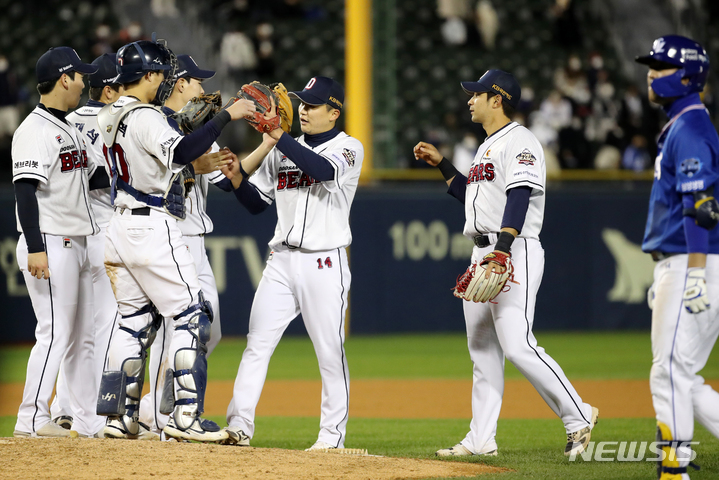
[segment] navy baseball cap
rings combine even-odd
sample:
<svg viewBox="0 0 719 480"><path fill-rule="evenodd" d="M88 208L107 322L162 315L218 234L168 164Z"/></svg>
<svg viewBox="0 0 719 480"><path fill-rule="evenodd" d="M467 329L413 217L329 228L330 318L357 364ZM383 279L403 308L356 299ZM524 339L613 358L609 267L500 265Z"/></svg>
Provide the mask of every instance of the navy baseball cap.
<svg viewBox="0 0 719 480"><path fill-rule="evenodd" d="M493 69L487 71L477 82L461 82L461 86L467 94L490 92L501 95L504 100L513 108L517 109L521 95L521 89L519 84L512 74L497 69Z"/></svg>
<svg viewBox="0 0 719 480"><path fill-rule="evenodd" d="M92 88L101 88L107 85L116 84L119 76L116 65L116 55L113 53L107 53L100 56L93 61L92 65L99 67L97 71L89 75L89 86Z"/></svg>
<svg viewBox="0 0 719 480"><path fill-rule="evenodd" d="M175 75L175 79L185 78L208 79L212 78L216 72L209 70L202 70L190 55L177 55L178 63L177 73Z"/></svg>
<svg viewBox="0 0 719 480"><path fill-rule="evenodd" d="M314 106L326 104L336 109L342 109L344 100L344 88L337 82L333 79L328 77L318 76L312 78L307 84L301 92L290 92L289 94L301 100L303 103Z"/></svg>
<svg viewBox="0 0 719 480"><path fill-rule="evenodd" d="M59 47L52 47L39 58L36 64L36 75L38 83L42 83L60 78L62 74L74 71L87 75L96 72L98 68L90 64L83 63L74 49L64 46Z"/></svg>

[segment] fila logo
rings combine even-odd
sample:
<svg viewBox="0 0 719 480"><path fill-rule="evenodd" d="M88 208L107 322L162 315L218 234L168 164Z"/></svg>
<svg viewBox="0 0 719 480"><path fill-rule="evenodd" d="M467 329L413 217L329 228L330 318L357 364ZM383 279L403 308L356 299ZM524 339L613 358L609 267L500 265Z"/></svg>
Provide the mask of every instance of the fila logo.
<svg viewBox="0 0 719 480"><path fill-rule="evenodd" d="M58 135L55 137L58 144L63 144L65 142L61 135Z"/></svg>
<svg viewBox="0 0 719 480"><path fill-rule="evenodd" d="M72 243L70 238L63 238L63 247L66 248L72 248Z"/></svg>
<svg viewBox="0 0 719 480"><path fill-rule="evenodd" d="M102 396L102 400L107 401L117 398L116 395L108 392L108 393Z"/></svg>
<svg viewBox="0 0 719 480"><path fill-rule="evenodd" d="M312 77L304 88L304 90L308 90L312 88L314 85L316 81L316 78Z"/></svg>

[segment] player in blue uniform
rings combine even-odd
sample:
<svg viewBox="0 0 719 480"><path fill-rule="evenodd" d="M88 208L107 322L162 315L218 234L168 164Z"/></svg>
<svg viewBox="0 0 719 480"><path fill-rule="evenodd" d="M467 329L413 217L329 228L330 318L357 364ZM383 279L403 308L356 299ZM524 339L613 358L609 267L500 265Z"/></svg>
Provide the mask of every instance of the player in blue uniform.
<svg viewBox="0 0 719 480"><path fill-rule="evenodd" d="M719 438L719 395L697 374L705 365L719 333L719 229L714 228L719 220L719 208L713 192L719 187L719 138L699 95L705 85L709 68L709 60L703 46L692 40L681 36L669 35L656 39L649 54L635 60L650 67L647 78L649 100L662 106L669 119L658 139L658 151L648 217L642 249L656 260L654 283L648 295L649 305L652 310L652 346L653 360L650 383L658 427L657 437L667 455L658 467L660 480L688 480L687 468L694 456L691 447L695 418L713 434Z"/></svg>

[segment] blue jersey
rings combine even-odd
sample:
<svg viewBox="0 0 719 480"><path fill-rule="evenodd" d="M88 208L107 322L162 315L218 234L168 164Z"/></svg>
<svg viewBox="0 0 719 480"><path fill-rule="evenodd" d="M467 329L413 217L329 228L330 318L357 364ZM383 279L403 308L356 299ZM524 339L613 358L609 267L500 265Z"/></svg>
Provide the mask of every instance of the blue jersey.
<svg viewBox="0 0 719 480"><path fill-rule="evenodd" d="M648 216L642 248L644 252L658 251L666 253L687 253L687 247L684 230L682 196L714 186L715 194L719 194L719 137L702 103L698 94L692 94L677 100L670 105L667 112L670 117L670 121L660 135L658 142L658 155L655 162L654 182L651 193ZM719 227L709 231L709 253L719 253Z"/></svg>

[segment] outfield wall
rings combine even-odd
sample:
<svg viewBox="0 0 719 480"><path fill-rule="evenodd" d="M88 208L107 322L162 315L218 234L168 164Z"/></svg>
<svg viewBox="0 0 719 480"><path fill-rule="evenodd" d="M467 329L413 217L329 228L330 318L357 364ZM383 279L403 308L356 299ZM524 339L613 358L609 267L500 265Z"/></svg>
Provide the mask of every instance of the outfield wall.
<svg viewBox="0 0 719 480"><path fill-rule="evenodd" d="M355 333L430 331L462 331L464 327L460 300L453 297L451 291L457 276L467 268L472 243L461 235L464 215L462 205L447 194L442 186L432 183L418 186L368 187L360 190L355 199L351 221L354 239L350 251L352 282L350 297L350 330ZM550 186L547 196L545 222L541 237L545 250L545 273L539 294L535 324L536 329L569 330L635 329L650 327L650 314L645 301L646 291L652 280L653 261L639 250L648 206L649 184L583 182ZM251 216L238 204L234 196L217 190L210 196L209 211L215 222L215 232L205 239L220 293L222 323L224 335L245 335L254 290L261 276L276 218L274 206L259 216ZM0 316L0 343L32 341L35 322L29 297L15 259L16 233L12 190L1 190L0 195L0 265L4 274L0 278L0 300L3 306ZM294 322L288 332L303 332L300 322Z"/></svg>

